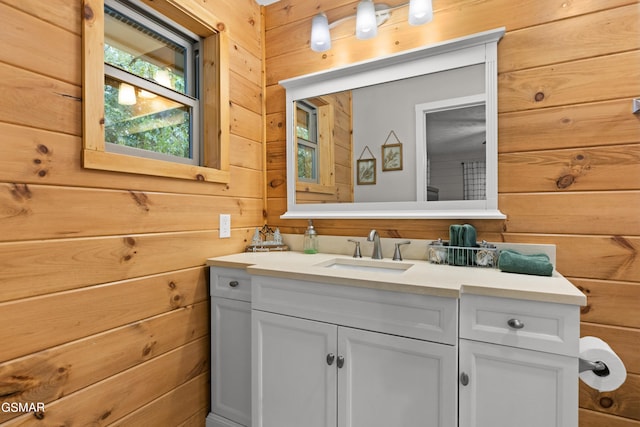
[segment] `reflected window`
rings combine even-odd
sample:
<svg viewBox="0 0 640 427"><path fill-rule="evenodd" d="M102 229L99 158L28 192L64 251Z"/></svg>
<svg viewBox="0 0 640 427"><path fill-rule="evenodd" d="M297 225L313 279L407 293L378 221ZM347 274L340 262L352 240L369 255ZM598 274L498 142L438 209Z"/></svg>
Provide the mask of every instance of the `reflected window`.
<svg viewBox="0 0 640 427"><path fill-rule="evenodd" d="M312 104L305 102L296 102L296 123L298 180L308 182L318 182L318 119L317 108Z"/></svg>

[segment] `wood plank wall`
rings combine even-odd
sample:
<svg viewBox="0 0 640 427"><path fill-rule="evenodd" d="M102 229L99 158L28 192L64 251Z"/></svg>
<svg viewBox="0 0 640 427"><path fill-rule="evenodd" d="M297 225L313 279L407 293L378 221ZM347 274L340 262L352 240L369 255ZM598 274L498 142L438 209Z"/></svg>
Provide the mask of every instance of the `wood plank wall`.
<svg viewBox="0 0 640 427"><path fill-rule="evenodd" d="M91 101L81 99L81 0L0 0L0 249L0 402L46 402L46 413L23 415L0 411L0 425L168 425L202 426L209 409L209 314L206 257L242 251L255 226L264 225L264 131L262 11L253 0L198 0L224 20L230 35L231 182L226 185L86 170L81 167L82 103ZM218 239L218 213L232 214L231 239Z"/></svg>
<svg viewBox="0 0 640 427"><path fill-rule="evenodd" d="M323 10L331 22L354 13L357 0L282 0L266 8L267 177L268 222L286 232L302 233L307 222L278 219L286 209L284 92L277 81L502 26L507 30L499 46L499 207L507 216L506 221L472 221L482 239L509 242L550 243L557 245L559 270L588 295L588 304L582 311L582 334L602 337L621 356L628 370L628 381L615 392L601 393L580 385L580 427L640 427L640 317L637 312L640 298L640 116L631 114L632 97L640 97L640 2L632 0L481 0L434 0L435 18L429 25L413 27L406 23L406 9L395 12L374 40L360 41L353 36L353 20L332 30L333 49L319 54L308 49L311 16ZM450 221L432 220L314 220L318 233L364 237L372 227L386 237L435 238L448 235ZM405 0L385 0L392 7Z"/></svg>

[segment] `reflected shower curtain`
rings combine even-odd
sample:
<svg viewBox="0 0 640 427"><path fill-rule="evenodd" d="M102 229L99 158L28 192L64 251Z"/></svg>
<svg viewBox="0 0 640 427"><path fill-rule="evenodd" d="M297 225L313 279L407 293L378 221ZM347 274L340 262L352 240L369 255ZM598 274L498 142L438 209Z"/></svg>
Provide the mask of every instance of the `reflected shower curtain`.
<svg viewBox="0 0 640 427"><path fill-rule="evenodd" d="M486 167L485 162L477 161L470 162L462 162L463 172L463 200L482 200L486 199Z"/></svg>

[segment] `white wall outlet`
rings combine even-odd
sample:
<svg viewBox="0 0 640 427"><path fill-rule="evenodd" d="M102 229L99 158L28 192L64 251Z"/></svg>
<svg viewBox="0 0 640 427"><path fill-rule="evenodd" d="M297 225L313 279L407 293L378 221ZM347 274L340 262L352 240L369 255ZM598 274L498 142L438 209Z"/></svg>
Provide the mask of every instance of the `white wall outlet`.
<svg viewBox="0 0 640 427"><path fill-rule="evenodd" d="M230 238L231 234L231 215L229 214L220 214L219 217L219 238Z"/></svg>

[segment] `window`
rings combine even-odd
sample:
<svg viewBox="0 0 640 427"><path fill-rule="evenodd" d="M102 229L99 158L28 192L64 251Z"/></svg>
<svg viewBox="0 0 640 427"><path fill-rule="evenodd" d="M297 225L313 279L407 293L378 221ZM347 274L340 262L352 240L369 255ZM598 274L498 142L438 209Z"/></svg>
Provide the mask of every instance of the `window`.
<svg viewBox="0 0 640 427"><path fill-rule="evenodd" d="M335 194L335 169L333 136L334 132L334 106L330 96L300 100L295 103L296 118L295 129L296 134L297 168L297 175L296 190L309 193Z"/></svg>
<svg viewBox="0 0 640 427"><path fill-rule="evenodd" d="M174 0L169 7L165 2L161 13L137 0L85 0L85 19L83 27L83 77L84 137L83 166L89 168L228 183L228 110L222 107L228 105L228 68L226 35L214 28L219 22L209 11L193 10L188 0Z"/></svg>
<svg viewBox="0 0 640 427"><path fill-rule="evenodd" d="M166 22L148 9L135 9L129 5L113 0L105 0L104 58L105 70L104 102L105 106L105 139L107 151L200 165L199 86L198 77L200 73L199 52L200 38L175 24Z"/></svg>
<svg viewBox="0 0 640 427"><path fill-rule="evenodd" d="M297 145L298 167L298 180L308 182L318 182L317 166L318 162L318 144L317 121L317 112L314 105L301 101L297 103L296 112L296 125Z"/></svg>

